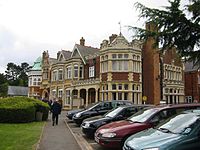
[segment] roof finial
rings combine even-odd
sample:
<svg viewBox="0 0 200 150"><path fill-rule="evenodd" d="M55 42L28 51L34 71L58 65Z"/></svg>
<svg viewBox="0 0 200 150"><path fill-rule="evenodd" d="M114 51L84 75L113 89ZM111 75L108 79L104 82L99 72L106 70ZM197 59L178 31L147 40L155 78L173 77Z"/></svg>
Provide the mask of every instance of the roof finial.
<svg viewBox="0 0 200 150"><path fill-rule="evenodd" d="M121 34L121 21L119 21L119 24L118 22L120 29L120 36Z"/></svg>

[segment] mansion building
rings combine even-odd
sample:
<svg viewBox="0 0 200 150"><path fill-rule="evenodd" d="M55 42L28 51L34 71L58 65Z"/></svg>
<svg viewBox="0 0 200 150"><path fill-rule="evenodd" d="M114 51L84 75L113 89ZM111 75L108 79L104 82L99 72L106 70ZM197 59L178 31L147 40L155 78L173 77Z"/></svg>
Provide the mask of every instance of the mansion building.
<svg viewBox="0 0 200 150"><path fill-rule="evenodd" d="M61 101L64 108L69 109L86 105L100 101L123 100L127 100L131 101L135 104L149 103L150 104L171 103L177 103L184 102L184 69L183 64L173 49L161 55L159 50L152 47L154 41L150 39L143 43L141 41L135 40L128 42L124 36L120 33L119 35L113 34L109 37L109 40L103 40L99 49L85 45L85 40L82 36L80 40L80 44L75 44L72 51L62 50L57 52L57 58L50 58L48 51L43 51L41 62L41 79L40 88L41 98L50 99L58 99Z"/></svg>

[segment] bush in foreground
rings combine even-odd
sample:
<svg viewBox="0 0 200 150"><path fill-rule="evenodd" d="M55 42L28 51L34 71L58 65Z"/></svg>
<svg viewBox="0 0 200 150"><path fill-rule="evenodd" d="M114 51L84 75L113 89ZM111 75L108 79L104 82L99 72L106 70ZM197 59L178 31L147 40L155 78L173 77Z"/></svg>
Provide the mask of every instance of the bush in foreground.
<svg viewBox="0 0 200 150"><path fill-rule="evenodd" d="M49 108L48 104L36 99L25 97L10 97L8 98L0 99L0 122L12 123L29 122L35 121L36 112L38 112L38 111L43 113L43 118L41 119L45 120L48 118L48 114Z"/></svg>

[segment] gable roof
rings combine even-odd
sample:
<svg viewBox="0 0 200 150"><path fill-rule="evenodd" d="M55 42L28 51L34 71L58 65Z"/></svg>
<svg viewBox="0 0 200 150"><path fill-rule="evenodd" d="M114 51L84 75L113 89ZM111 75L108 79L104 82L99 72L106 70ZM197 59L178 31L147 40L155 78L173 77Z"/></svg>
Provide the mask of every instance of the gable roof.
<svg viewBox="0 0 200 150"><path fill-rule="evenodd" d="M62 50L61 52L63 55L65 59L67 59L71 57L72 52L70 51Z"/></svg>
<svg viewBox="0 0 200 150"><path fill-rule="evenodd" d="M61 50L59 55L58 60L60 61L62 55L64 58L64 60L66 60L70 58L71 56L72 51L71 53L71 51Z"/></svg>
<svg viewBox="0 0 200 150"><path fill-rule="evenodd" d="M8 95L11 96L28 96L28 87L16 86L8 86Z"/></svg>
<svg viewBox="0 0 200 150"><path fill-rule="evenodd" d="M77 51L81 59L83 60L84 64L86 64L86 62L85 57L89 55L93 55L97 53L99 53L99 49L98 48L94 48L89 46L85 46L77 44L75 44L75 45L72 52L71 57L73 58L77 58L77 54L76 56L72 55Z"/></svg>

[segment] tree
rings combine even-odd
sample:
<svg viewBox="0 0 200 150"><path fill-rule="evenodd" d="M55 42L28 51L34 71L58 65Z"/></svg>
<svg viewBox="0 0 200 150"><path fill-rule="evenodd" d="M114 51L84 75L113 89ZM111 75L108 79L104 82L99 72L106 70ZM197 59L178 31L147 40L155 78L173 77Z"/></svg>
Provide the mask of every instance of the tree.
<svg viewBox="0 0 200 150"><path fill-rule="evenodd" d="M140 10L140 18L144 18L146 22L154 23L157 27L157 31L148 31L144 29L136 27L131 27L135 33L135 37L142 40L146 40L150 37L152 37L158 41L156 42L161 44L161 51L163 52L173 47L175 47L180 55L184 57L188 60L192 60L195 65L200 64L200 0L188 0L189 4L184 6L182 10L180 4L181 0L175 0L171 1L169 0L170 6L164 8L166 10L152 9L145 6L140 3L135 4L136 8Z"/></svg>
<svg viewBox="0 0 200 150"><path fill-rule="evenodd" d="M0 97L4 97L7 96L8 84L5 76L3 76L5 75L0 73Z"/></svg>
<svg viewBox="0 0 200 150"><path fill-rule="evenodd" d="M13 63L8 63L7 66L7 70L5 71L6 75L5 75L7 80L8 80L9 85L22 86L28 86L28 79L27 72L29 71L30 67L28 63L25 62L20 64L22 65L20 66Z"/></svg>

